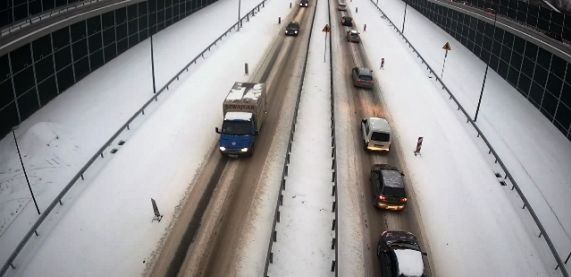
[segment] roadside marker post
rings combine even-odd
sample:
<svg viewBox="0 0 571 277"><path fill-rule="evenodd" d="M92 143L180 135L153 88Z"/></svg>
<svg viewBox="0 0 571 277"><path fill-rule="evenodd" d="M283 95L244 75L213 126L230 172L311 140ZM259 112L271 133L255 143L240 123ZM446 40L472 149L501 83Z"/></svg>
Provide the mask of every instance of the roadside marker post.
<svg viewBox="0 0 571 277"><path fill-rule="evenodd" d="M327 40L327 35L331 30L330 26L327 23L322 30L322 32L326 33L325 34L324 55L324 64L326 61L326 56Z"/></svg>
<svg viewBox="0 0 571 277"><path fill-rule="evenodd" d="M418 138L415 151L414 150L414 155L417 156L417 155L421 155L421 153L420 153L423 141L423 137L418 137Z"/></svg>
<svg viewBox="0 0 571 277"><path fill-rule="evenodd" d="M160 222L163 216L164 215L161 215L158 209L156 202L152 197L151 200L153 208L154 213L154 217L152 221L155 221Z"/></svg>
<svg viewBox="0 0 571 277"><path fill-rule="evenodd" d="M445 66L445 64L447 56L449 50L453 50L452 49L449 43L449 42L447 42L443 45L442 49L446 50L445 51L444 61L443 62L441 74L441 79L443 78L443 74Z"/></svg>

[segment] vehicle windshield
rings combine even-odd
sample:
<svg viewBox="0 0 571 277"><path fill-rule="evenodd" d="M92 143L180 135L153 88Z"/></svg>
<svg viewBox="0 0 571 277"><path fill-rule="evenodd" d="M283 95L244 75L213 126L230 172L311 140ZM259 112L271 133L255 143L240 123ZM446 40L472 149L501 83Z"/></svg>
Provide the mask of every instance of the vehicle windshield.
<svg viewBox="0 0 571 277"><path fill-rule="evenodd" d="M248 121L237 120L233 120L231 121L225 121L223 122L222 131L220 131L224 134L235 135L249 135L253 134L253 129L252 122Z"/></svg>
<svg viewBox="0 0 571 277"><path fill-rule="evenodd" d="M389 141L390 139L390 134L386 133L378 132L373 132L371 135L371 140L378 141Z"/></svg>

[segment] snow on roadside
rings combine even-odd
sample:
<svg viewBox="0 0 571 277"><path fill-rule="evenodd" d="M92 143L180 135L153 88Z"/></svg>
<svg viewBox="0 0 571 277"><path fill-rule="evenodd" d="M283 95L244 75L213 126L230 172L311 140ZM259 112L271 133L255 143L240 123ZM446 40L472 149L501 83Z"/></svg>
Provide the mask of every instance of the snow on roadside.
<svg viewBox="0 0 571 277"><path fill-rule="evenodd" d="M268 276L326 276L335 274L331 271L331 263L335 258L335 251L331 249L331 242L334 236L331 226L335 217L331 209L334 198L331 194L333 184L331 180L331 130L330 91L329 80L326 76L329 71L329 63L323 63L322 53L321 28L327 23L327 1L322 0L317 2L318 8L313 28L306 73L300 101L287 176L286 187L283 193L284 202L280 209L281 220L276 226L278 240L273 245L273 262L268 269Z"/></svg>
<svg viewBox="0 0 571 277"><path fill-rule="evenodd" d="M270 44L273 36L280 28L275 19L288 11L287 4L269 0L261 11L247 23L241 31L230 35L187 75L173 86L169 95L152 114L148 114L144 125L135 130L124 146L108 162L98 175L84 185L83 191L70 204L65 206L56 225L40 245L35 245L36 254L22 262L27 265L15 274L23 276L43 276L47 275L68 276L129 276L141 274L167 228L196 171L216 142L216 135L212 128L221 121L221 102L235 80L247 79L242 70L244 61L255 67L262 57L263 51L258 51ZM152 223L151 197L157 201L160 211L165 217L160 224ZM166 29L174 32L184 33L184 23L178 23ZM218 25L220 15L210 11L214 16L205 18ZM236 49L251 49L241 52L241 59L235 59ZM93 118L85 124L97 124L97 120ZM170 57L179 58L178 53L169 53ZM132 83L137 83L138 75L133 75ZM248 47L256 40L258 48ZM107 65L101 70L112 70ZM223 9L214 5L208 8ZM61 255L53 255L53 253L66 253Z"/></svg>
<svg viewBox="0 0 571 277"><path fill-rule="evenodd" d="M150 46L148 38L122 54L99 69L90 74L22 122L15 131L23 158L40 211L44 211L54 198L87 161L103 144L120 127L152 96L152 86L150 52ZM235 22L236 4L232 1L218 1L154 35L155 62L158 88L163 84ZM0 250L0 261L4 262L38 217L21 169L12 135L8 134L0 142ZM243 0L242 9L248 11L258 4L260 0ZM210 28L203 28L206 23ZM196 69L191 67L190 72Z"/></svg>
<svg viewBox="0 0 571 277"><path fill-rule="evenodd" d="M400 149L396 149L404 159L424 224L425 237L434 276L550 276L549 267L544 264L522 222L518 213L512 206L489 166L486 158L475 143L473 137L446 98L428 77L425 69L418 62L399 35L381 18L380 14L369 0L355 0L348 5L353 9L360 6L359 13L353 14L357 22L368 25L367 31L361 34L371 64L377 65L383 56L386 60L384 70L376 70L375 74L383 93L382 98L387 104L393 126L397 131ZM424 136L422 156L416 157L412 153L418 136ZM412 25L407 25L407 29L414 29ZM387 8L387 0L382 7ZM426 37L433 33L425 32Z"/></svg>
<svg viewBox="0 0 571 277"><path fill-rule="evenodd" d="M488 73L480 111L478 118L478 125L506 165L540 219L563 260L571 251L571 207L571 170L571 142L536 108L496 72L490 68ZM407 12L405 35L435 70L439 70L442 66L444 52L441 47L447 40L451 43L453 50L449 52L444 73L444 81L470 115L474 116L481 88L486 64L460 43L415 10L408 7ZM397 26L402 23L404 4L400 1L382 1L381 6ZM537 228L531 221L533 231ZM570 263L567 270L571 270ZM520 199L516 205L520 205Z"/></svg>

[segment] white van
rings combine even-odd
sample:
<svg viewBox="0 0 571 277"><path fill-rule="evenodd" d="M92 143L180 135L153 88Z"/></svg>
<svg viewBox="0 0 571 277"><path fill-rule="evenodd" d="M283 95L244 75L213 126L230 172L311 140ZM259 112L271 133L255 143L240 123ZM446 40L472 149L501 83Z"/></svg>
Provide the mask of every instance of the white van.
<svg viewBox="0 0 571 277"><path fill-rule="evenodd" d="M343 0L339 0L338 3L338 10L341 11L346 11L347 7L346 2Z"/></svg>
<svg viewBox="0 0 571 277"><path fill-rule="evenodd" d="M375 117L369 117L361 121L361 125L362 133L364 144L364 150L379 151L389 151L391 143L391 129L389 124L387 120L383 118Z"/></svg>

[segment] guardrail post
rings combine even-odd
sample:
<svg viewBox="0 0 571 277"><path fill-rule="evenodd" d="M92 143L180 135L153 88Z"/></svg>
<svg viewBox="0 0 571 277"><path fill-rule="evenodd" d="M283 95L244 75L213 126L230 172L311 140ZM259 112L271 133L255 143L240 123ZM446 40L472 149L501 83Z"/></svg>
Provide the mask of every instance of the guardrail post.
<svg viewBox="0 0 571 277"><path fill-rule="evenodd" d="M331 249L335 249L335 246L336 238L333 238L332 240Z"/></svg>
<svg viewBox="0 0 571 277"><path fill-rule="evenodd" d="M273 241L276 242L277 240L277 232L278 231L274 230L272 236Z"/></svg>

